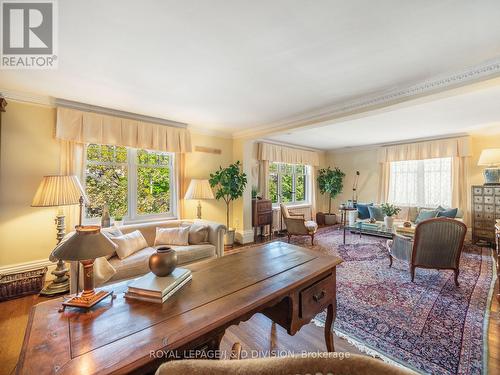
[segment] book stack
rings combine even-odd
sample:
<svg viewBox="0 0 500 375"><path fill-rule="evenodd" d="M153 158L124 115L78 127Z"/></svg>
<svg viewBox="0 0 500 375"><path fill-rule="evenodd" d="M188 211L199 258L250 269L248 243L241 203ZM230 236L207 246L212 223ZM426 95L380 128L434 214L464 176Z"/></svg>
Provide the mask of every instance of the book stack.
<svg viewBox="0 0 500 375"><path fill-rule="evenodd" d="M128 287L125 297L127 298L156 303L163 303L192 279L191 271L189 269L181 268L176 268L171 274L165 277L158 277L151 272L133 281Z"/></svg>

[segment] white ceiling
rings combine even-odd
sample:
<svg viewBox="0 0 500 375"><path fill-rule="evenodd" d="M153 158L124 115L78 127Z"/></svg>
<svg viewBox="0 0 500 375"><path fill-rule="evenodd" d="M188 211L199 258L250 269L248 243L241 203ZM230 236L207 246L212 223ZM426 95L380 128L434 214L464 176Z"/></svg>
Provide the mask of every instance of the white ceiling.
<svg viewBox="0 0 500 375"><path fill-rule="evenodd" d="M45 95L184 122L209 129L237 132L285 120L307 112L364 95L410 84L475 65L500 55L500 2L496 0L426 0L412 1L390 0L379 1L365 0L293 0L253 1L249 0L115 1L86 0L82 1L59 1L59 69L50 71L0 71L0 89Z"/></svg>
<svg viewBox="0 0 500 375"><path fill-rule="evenodd" d="M487 128L491 131L494 127L500 132L500 78L485 83L472 86L471 89L460 89L451 91L452 95L445 98L445 94L436 95L439 98L426 98L386 108L374 114L368 112L364 117L300 130L296 129L282 134L266 137L271 140L327 150L349 147L353 147L443 136L454 134L475 133Z"/></svg>

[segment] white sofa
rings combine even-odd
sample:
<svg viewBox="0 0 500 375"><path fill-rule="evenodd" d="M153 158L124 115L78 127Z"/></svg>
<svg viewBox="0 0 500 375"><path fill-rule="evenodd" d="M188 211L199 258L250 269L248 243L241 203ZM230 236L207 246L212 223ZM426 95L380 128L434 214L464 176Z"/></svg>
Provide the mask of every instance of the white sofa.
<svg viewBox="0 0 500 375"><path fill-rule="evenodd" d="M226 231L226 227L219 223L201 220L170 220L166 221L153 222L120 226L118 227L123 234L127 234L136 230L140 231L146 240L148 246L123 259L115 255L108 259L109 264L113 267L116 272L105 282L99 282L98 270L94 269L96 287L140 276L149 272L149 267L148 263L150 255L157 251L154 245L157 227L167 228L170 227L187 226L194 223L207 225L209 229L208 243L196 244L191 244L187 246L169 246L177 252L178 260L178 265L185 265L202 260L215 257L222 257L224 253L224 235ZM71 293L76 293L77 267L77 262L71 262L70 269L70 289ZM82 285L80 281L80 289Z"/></svg>

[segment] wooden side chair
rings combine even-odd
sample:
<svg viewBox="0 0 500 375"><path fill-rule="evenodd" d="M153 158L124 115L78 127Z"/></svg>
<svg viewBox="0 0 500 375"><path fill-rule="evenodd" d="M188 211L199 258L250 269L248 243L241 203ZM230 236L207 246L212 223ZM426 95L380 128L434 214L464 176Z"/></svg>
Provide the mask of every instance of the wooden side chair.
<svg viewBox="0 0 500 375"><path fill-rule="evenodd" d="M462 222L448 218L435 218L426 220L418 224L415 230L415 235L413 239L406 236L396 235L393 240L389 240L387 244L390 260L390 266L392 266L393 257L408 262L410 266L411 280L413 283L415 275L415 270L417 267L443 270L453 270L455 284L459 286L458 278L459 274L459 263L465 237L467 230L467 226Z"/></svg>
<svg viewBox="0 0 500 375"><path fill-rule="evenodd" d="M288 209L284 204L280 204L280 208L283 220L287 228L288 242L290 242L291 235L297 235L301 236L306 235L311 237L311 244L314 245L314 236L317 231L318 227L317 223L313 221L306 221L303 214L298 214L290 213Z"/></svg>

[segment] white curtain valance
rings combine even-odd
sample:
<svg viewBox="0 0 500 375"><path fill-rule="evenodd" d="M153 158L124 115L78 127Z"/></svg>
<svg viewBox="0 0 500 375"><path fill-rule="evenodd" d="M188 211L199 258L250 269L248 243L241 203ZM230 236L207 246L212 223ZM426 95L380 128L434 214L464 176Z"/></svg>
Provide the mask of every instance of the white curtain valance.
<svg viewBox="0 0 500 375"><path fill-rule="evenodd" d="M191 152L191 137L187 129L168 126L96 113L83 111L62 107L57 107L56 138L79 143L91 143L124 146L152 150L172 152Z"/></svg>
<svg viewBox="0 0 500 375"><path fill-rule="evenodd" d="M258 160L262 161L279 162L293 164L302 164L314 166L319 166L319 156L317 152L310 151L278 145L266 143L259 143L258 148Z"/></svg>
<svg viewBox="0 0 500 375"><path fill-rule="evenodd" d="M458 138L453 138L405 144L383 147L378 151L378 159L379 163L386 163L395 161L412 160L420 160L436 158L453 157L467 157L471 156L470 137L462 137Z"/></svg>

